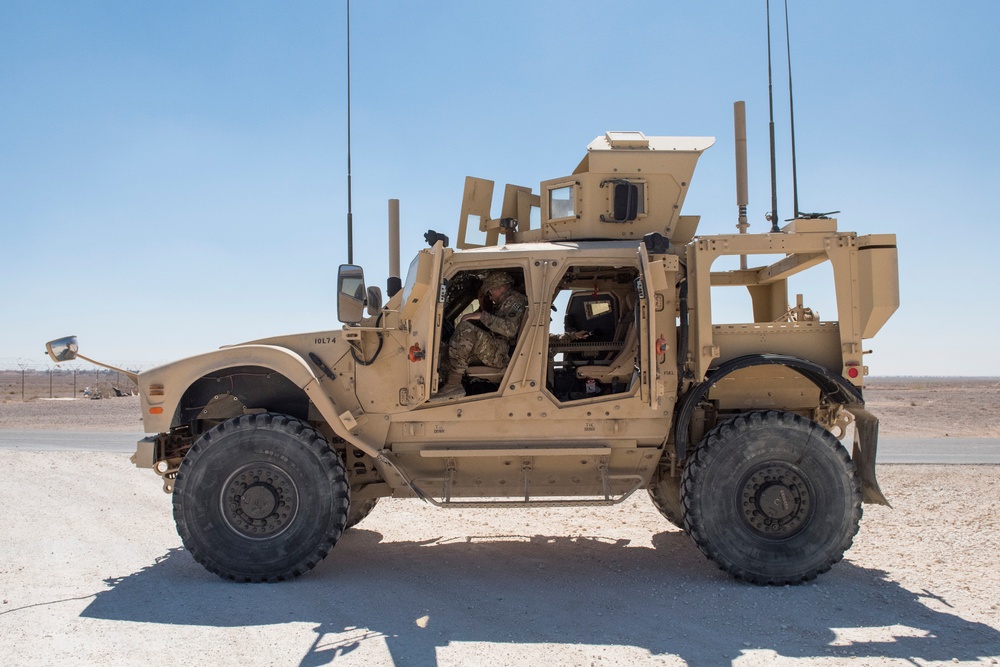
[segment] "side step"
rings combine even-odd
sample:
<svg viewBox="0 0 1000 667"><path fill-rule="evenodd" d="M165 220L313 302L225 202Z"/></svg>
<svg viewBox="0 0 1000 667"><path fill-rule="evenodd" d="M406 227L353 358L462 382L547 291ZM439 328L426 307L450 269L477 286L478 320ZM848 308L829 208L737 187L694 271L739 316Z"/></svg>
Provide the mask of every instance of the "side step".
<svg viewBox="0 0 1000 667"><path fill-rule="evenodd" d="M604 446L578 446L574 447L462 448L443 448L420 450L419 455L423 458L445 459L445 477L421 477L408 480L408 484L418 497L438 507L470 508L525 507L571 507L613 505L621 503L644 485L644 477L633 474L610 474L608 464L613 448ZM520 461L520 470L523 481L523 496L517 500L501 497L471 500L457 500L453 498L453 490L458 468L458 461L464 458L480 458L484 457L503 457ZM541 496L532 494L531 474L534 466L533 459L540 456L547 457L591 457L595 459L601 480L602 493L596 496L564 497ZM440 488L440 494L427 493L427 489ZM616 481L619 489L624 485L625 489L616 493L614 489Z"/></svg>

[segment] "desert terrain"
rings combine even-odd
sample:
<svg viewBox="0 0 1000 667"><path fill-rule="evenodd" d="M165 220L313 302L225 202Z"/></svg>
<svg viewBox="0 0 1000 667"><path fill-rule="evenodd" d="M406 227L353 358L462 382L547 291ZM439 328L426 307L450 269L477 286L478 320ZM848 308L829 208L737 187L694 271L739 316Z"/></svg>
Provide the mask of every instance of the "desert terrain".
<svg viewBox="0 0 1000 667"><path fill-rule="evenodd" d="M203 570L184 550L172 525L170 501L153 472L132 468L125 453L24 451L0 447L0 499L6 526L0 546L0 663L12 665L328 665L881 665L998 664L1000 652L1000 465L880 465L879 480L893 508L868 505L853 547L832 571L800 587L761 588L734 581L705 560L686 536L661 518L643 493L611 508L538 509L517 511L437 509L414 500L384 500L364 522L346 533L328 558L304 577L280 584L246 585L227 583ZM1000 382L996 379L874 378L865 394L871 410L881 417L883 436L948 438L1000 438ZM20 401L20 371L0 374L0 446L6 430L67 429L142 433L137 397L69 400L73 390L49 398L48 373L25 382L26 401Z"/></svg>

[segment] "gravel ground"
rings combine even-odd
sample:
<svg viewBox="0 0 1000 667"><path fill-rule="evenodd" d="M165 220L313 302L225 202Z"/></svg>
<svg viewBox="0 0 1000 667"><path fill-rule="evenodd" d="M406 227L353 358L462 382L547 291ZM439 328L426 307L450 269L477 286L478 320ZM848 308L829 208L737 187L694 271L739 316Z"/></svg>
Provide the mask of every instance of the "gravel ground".
<svg viewBox="0 0 1000 667"><path fill-rule="evenodd" d="M878 665L997 664L1000 659L1000 501L998 466L881 465L879 479L894 508L866 506L860 533L844 561L812 583L795 587L759 588L734 581L705 560L687 537L664 521L643 494L614 507L514 511L437 509L414 500L384 500L360 526L346 533L329 557L305 577L277 585L230 584L206 572L183 550L170 516L170 501L153 472L133 469L124 454L0 451L0 506L7 508L0 557L0 664L9 665L472 665ZM969 426L967 405L996 402L995 382L978 387L873 389L868 396L889 434L906 436L911 408L923 416L920 427L938 434L996 437L988 415ZM141 430L135 397L95 401L0 403L0 429L66 427L112 430Z"/></svg>
<svg viewBox="0 0 1000 667"><path fill-rule="evenodd" d="M143 431L138 395L98 400L80 399L37 399L25 402L7 401L0 403L0 429L74 430L93 431L133 431L139 433Z"/></svg>

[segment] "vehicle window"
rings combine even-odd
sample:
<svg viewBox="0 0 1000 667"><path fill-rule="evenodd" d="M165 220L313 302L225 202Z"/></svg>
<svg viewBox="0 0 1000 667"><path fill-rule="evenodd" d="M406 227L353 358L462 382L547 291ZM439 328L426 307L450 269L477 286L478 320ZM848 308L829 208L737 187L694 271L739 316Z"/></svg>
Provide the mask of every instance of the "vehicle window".
<svg viewBox="0 0 1000 667"><path fill-rule="evenodd" d="M551 219L565 218L575 216L575 187L572 185L555 188L549 191L549 214Z"/></svg>
<svg viewBox="0 0 1000 667"><path fill-rule="evenodd" d="M612 313L612 304L610 300L591 300L585 302L584 306L586 317L589 320Z"/></svg>

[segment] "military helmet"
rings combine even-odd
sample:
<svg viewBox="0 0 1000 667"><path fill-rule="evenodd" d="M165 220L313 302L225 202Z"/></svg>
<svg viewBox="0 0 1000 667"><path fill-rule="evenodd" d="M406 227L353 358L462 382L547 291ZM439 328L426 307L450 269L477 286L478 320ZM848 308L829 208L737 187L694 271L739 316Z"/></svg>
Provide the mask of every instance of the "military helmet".
<svg viewBox="0 0 1000 667"><path fill-rule="evenodd" d="M508 273L501 271L491 271L485 275L482 281L482 288L488 291L502 287L510 287L513 283L513 279Z"/></svg>

